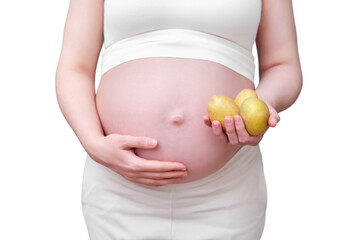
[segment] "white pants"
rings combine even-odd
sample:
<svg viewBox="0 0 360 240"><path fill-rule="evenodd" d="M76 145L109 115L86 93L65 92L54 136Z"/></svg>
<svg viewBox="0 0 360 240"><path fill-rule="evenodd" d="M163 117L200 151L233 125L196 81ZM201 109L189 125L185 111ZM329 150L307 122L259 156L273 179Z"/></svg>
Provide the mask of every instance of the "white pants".
<svg viewBox="0 0 360 240"><path fill-rule="evenodd" d="M173 184L157 187L151 187L128 181L118 174L91 159L87 156L84 174L82 194L83 215L87 226L89 235L91 240L151 240L225 240L229 239L244 240L260 240L264 226L267 199L266 186L263 171L262 159L259 147L245 146L239 150L227 164L216 172L202 179L187 183Z"/></svg>

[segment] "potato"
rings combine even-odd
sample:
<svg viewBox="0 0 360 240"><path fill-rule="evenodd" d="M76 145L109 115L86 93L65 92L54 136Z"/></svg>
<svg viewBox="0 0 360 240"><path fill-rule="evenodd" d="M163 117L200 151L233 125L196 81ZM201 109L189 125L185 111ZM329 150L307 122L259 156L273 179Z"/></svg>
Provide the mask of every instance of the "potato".
<svg viewBox="0 0 360 240"><path fill-rule="evenodd" d="M267 129L269 116L270 116L269 111L269 110L266 103L259 99L254 97L251 97L244 100L240 107L240 115L244 121L245 127L248 133L253 136L259 135Z"/></svg>
<svg viewBox="0 0 360 240"><path fill-rule="evenodd" d="M212 97L211 97L209 101L208 100L207 110L211 121L217 120L220 121L220 122L225 133L226 131L224 121L225 116L229 116L233 117L240 114L240 110L236 103L229 97L222 95L216 95Z"/></svg>
<svg viewBox="0 0 360 240"><path fill-rule="evenodd" d="M236 104L240 107L244 100L250 97L253 97L258 98L258 96L256 92L254 90L250 89L244 89L240 91L236 97L234 101L235 101Z"/></svg>

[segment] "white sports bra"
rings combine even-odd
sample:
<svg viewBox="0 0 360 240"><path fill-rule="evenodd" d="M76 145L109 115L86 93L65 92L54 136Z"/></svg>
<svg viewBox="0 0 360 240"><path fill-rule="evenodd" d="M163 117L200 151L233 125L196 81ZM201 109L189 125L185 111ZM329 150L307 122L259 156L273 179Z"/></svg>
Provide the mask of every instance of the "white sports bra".
<svg viewBox="0 0 360 240"><path fill-rule="evenodd" d="M104 11L104 48L102 63L102 74L121 63L138 58L151 57L178 57L200 59L212 61L226 66L251 80L254 79L255 66L252 50L254 44L261 15L261 0L148 0L105 0Z"/></svg>

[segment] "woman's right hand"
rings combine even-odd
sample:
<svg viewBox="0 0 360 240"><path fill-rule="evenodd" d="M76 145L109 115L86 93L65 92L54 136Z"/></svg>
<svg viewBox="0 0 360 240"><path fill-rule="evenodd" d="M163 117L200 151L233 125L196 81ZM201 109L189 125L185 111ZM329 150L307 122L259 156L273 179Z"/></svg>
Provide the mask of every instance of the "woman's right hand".
<svg viewBox="0 0 360 240"><path fill-rule="evenodd" d="M89 156L95 161L109 168L122 176L126 179L130 181L150 186L161 186L177 182L187 175L186 166L179 162L164 161L143 159L136 155L133 148L154 149L157 145L156 139L151 145L153 138L114 134L110 134L104 137L101 137L95 141L92 148L88 152Z"/></svg>

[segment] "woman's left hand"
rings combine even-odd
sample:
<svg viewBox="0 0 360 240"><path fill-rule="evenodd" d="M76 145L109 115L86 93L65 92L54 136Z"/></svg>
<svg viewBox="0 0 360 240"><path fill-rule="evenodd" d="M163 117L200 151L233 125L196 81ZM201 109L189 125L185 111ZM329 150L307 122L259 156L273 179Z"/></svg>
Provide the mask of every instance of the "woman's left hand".
<svg viewBox="0 0 360 240"><path fill-rule="evenodd" d="M271 105L267 103L269 110L270 115L268 121L268 128L261 134L257 136L253 136L249 135L245 127L243 120L240 115L235 115L234 118L230 116L225 116L225 123L226 133L223 132L222 127L219 121L215 120L216 121L211 122L209 116L203 116L204 123L208 126L212 128L213 133L217 136L226 135L228 139L230 144L235 145L250 145L255 146L259 144L265 133L269 127L275 127L280 120L280 118L277 112Z"/></svg>

